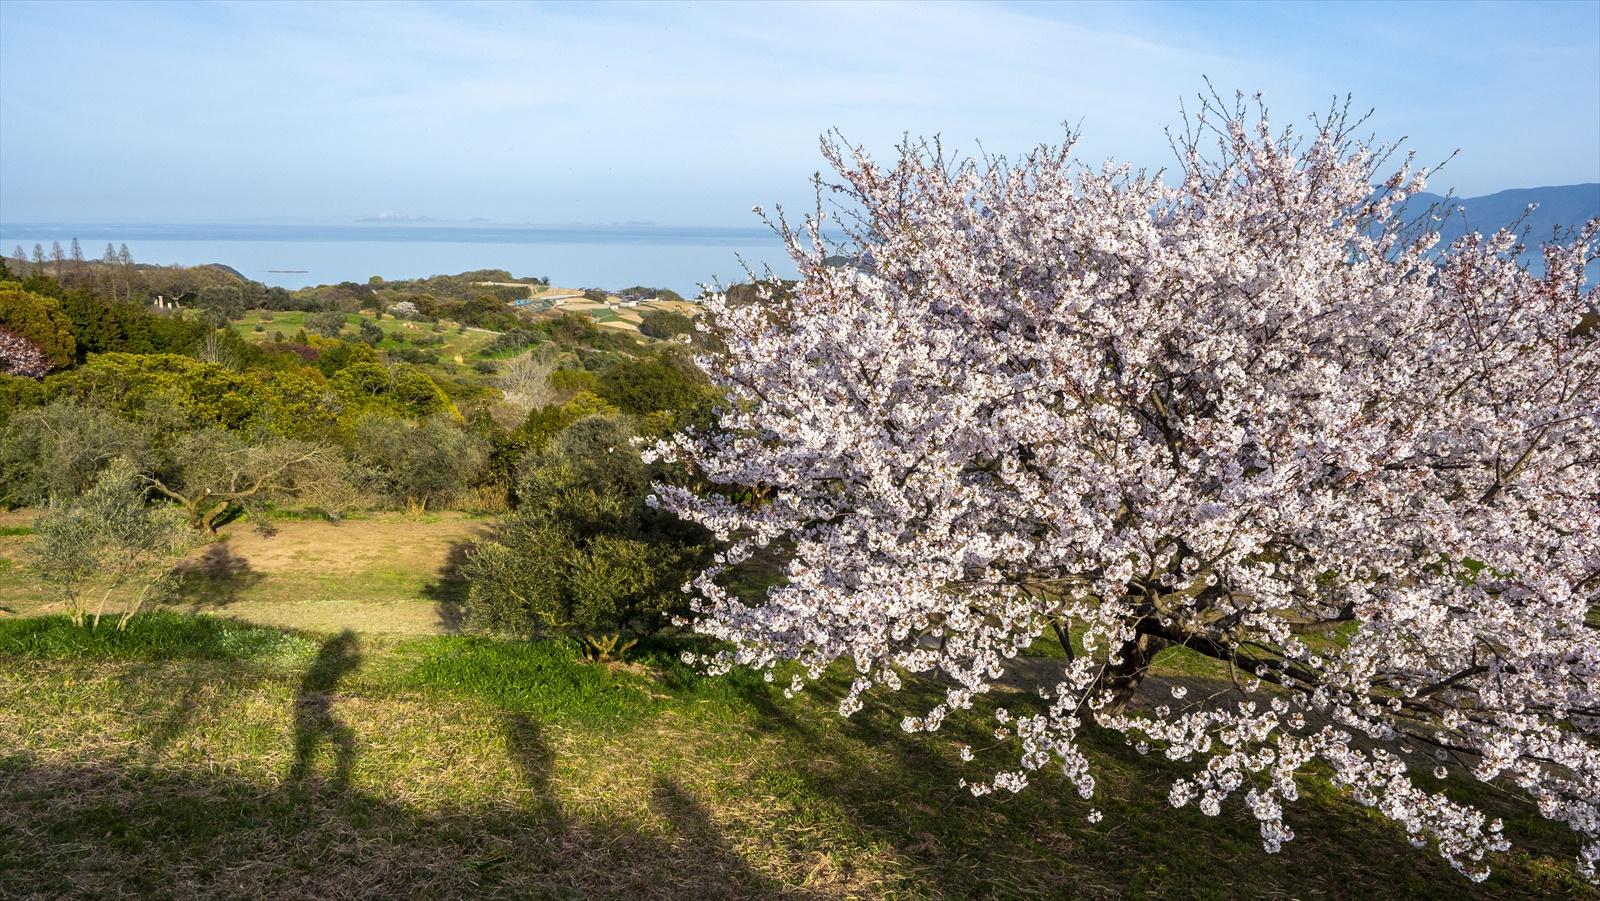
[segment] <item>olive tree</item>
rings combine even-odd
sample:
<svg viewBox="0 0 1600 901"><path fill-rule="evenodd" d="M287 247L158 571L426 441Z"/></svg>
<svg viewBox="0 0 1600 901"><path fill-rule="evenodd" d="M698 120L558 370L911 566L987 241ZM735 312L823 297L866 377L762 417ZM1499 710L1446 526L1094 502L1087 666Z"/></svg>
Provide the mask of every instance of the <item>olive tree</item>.
<svg viewBox="0 0 1600 901"><path fill-rule="evenodd" d="M117 629L121 631L143 606L161 600L174 586L173 567L179 558L194 545L193 531L185 527L183 515L171 505L147 503L145 481L132 462L119 458L104 470L89 490L80 495L55 498L35 522L35 539L30 549L32 571L40 582L65 605L74 624L97 628L108 607L117 617Z"/></svg>
<svg viewBox="0 0 1600 901"><path fill-rule="evenodd" d="M191 526L212 534L223 524L243 514L261 511L266 505L298 500L335 513L342 486L342 460L332 449L316 443L268 437L251 440L237 432L218 429L204 429L178 436L165 450L163 463L148 478L149 485L159 494L177 503L185 512Z"/></svg>
<svg viewBox="0 0 1600 901"><path fill-rule="evenodd" d="M151 457L153 426L149 423L131 421L105 408L68 399L15 413L0 432L0 504L21 505L45 503L51 495L72 496L87 491L110 462L120 457L140 465Z"/></svg>
<svg viewBox="0 0 1600 901"><path fill-rule="evenodd" d="M431 504L459 492L483 466L487 454L467 432L443 415L430 416L415 423L384 415L372 415L363 419L355 429L354 451L360 479L373 489L392 498L413 514L421 514Z"/></svg>

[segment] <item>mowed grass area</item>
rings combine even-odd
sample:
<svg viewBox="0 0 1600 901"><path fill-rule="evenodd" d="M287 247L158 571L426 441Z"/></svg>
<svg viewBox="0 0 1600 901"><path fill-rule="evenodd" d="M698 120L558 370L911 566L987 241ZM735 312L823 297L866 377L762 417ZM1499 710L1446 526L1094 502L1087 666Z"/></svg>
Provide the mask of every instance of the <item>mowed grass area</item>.
<svg viewBox="0 0 1600 901"><path fill-rule="evenodd" d="M354 629L378 633L416 635L452 631L458 625L465 588L456 571L470 543L491 527L492 520L449 511L417 517L394 513L377 513L335 522L312 519L271 520L268 533L242 521L224 527L217 539L193 552L179 567L181 581L168 607L188 612L223 613L258 623L310 630ZM22 510L0 514L0 609L16 615L58 614L62 609L38 588L27 571L25 555L33 512Z"/></svg>
<svg viewBox="0 0 1600 901"><path fill-rule="evenodd" d="M624 666L587 663L572 645L409 633L383 611L407 602L436 615L427 631L448 628L425 589L482 519L378 517L335 524L283 521L270 539L231 526L224 544L261 576L214 616L170 610L137 619L129 633L77 631L57 615L0 617L0 896L449 897L651 898L1596 897L1571 871L1572 837L1514 802L1479 792L1524 849L1500 859L1491 881L1477 886L1456 875L1430 850L1410 848L1401 831L1313 777L1289 820L1299 837L1274 856L1261 852L1256 826L1235 802L1218 819L1167 805L1166 789L1185 769L1104 734L1088 738L1100 775L1101 823L1084 820L1089 807L1063 779L1045 772L1020 796L975 799L956 783L988 774L958 760L959 747L994 748L986 718L951 722L935 737L903 734L900 717L929 703L937 689L925 683L842 721L835 712L845 673L792 699L747 673L706 679L676 661L683 638L660 638ZM352 588L342 619L321 621L296 604L317 571ZM14 567L2 574L6 605L38 613ZM1165 656L1163 678L1205 679L1205 667L1183 655ZM990 700L1018 711L1030 702L1020 691ZM0 536L8 561L29 536ZM0 526L24 531L25 518L12 513Z"/></svg>

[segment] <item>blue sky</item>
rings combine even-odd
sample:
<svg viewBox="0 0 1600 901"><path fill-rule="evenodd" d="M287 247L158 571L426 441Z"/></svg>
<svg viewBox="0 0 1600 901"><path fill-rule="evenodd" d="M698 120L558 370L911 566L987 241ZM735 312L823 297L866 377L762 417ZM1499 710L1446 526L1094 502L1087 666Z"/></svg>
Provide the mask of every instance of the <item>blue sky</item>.
<svg viewBox="0 0 1600 901"><path fill-rule="evenodd" d="M665 224L750 225L753 203L806 205L821 132L833 126L885 156L901 133L944 135L947 145L1012 153L1060 136L1063 120L1082 124L1081 156L1159 166L1171 160L1162 130L1208 77L1222 89L1263 90L1281 123L1324 108L1335 94L1353 93L1380 137L1408 137L1424 161L1463 151L1433 185L1471 196L1509 187L1600 181L1600 2L1489 4L894 4L513 4L35 3L0 2L0 221L242 222L277 217L329 220L388 212L538 223L646 220Z"/></svg>

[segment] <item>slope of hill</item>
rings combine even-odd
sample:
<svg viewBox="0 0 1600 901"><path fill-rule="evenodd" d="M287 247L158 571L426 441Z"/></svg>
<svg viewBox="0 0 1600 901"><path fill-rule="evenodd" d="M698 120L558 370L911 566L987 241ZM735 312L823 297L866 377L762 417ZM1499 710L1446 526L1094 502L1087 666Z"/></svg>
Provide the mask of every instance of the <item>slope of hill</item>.
<svg viewBox="0 0 1600 901"><path fill-rule="evenodd" d="M1423 193L1408 202L1407 209L1419 213L1430 205L1441 204L1449 213L1439 228L1444 242L1453 241L1470 230L1488 234L1517 221L1531 205L1536 205L1524 221L1531 239L1538 240L1550 237L1556 230L1582 225L1592 218L1600 217L1600 183L1510 189L1478 197L1448 199L1437 194Z"/></svg>

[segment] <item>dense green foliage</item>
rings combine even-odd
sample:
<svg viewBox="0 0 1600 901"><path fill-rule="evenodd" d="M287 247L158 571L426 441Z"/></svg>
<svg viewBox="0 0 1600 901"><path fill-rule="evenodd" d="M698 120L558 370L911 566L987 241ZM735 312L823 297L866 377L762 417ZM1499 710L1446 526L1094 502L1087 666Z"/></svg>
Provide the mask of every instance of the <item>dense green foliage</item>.
<svg viewBox="0 0 1600 901"><path fill-rule="evenodd" d="M368 416L356 424L353 451L354 461L366 486L416 512L462 488L482 465L484 452L469 435L446 418L435 416L413 423L386 416Z"/></svg>
<svg viewBox="0 0 1600 901"><path fill-rule="evenodd" d="M657 411L674 411L690 418L704 412L716 401L703 376L682 350L670 346L641 359L633 365L608 367L599 377L597 394L624 412L642 416Z"/></svg>
<svg viewBox="0 0 1600 901"><path fill-rule="evenodd" d="M77 341L77 359L81 364L92 354L122 352L143 354L162 353L186 354L194 351L208 330L207 324L197 319L153 314L137 303L126 301L110 301L83 290L65 292L61 302L72 322L72 329Z"/></svg>
<svg viewBox="0 0 1600 901"><path fill-rule="evenodd" d="M63 370L41 379L0 378L0 504L17 507L85 496L113 466L139 484L141 503L168 512L202 536L243 515L260 524L275 510L319 511L330 517L363 507L400 507L414 514L454 503L474 510L514 510L494 536L471 552L469 619L483 630L523 633L571 631L601 654L617 650L623 635L646 635L682 604L681 586L712 552L708 535L644 504L657 473L642 463L633 440L704 420L717 397L681 346L644 343L578 314L522 319L489 289L519 287L474 284L511 278L494 272L427 280L327 286L313 291L317 312L250 312L240 305L260 294L242 279L204 282L184 294L187 310L104 296L91 278L69 288L35 271L27 283L0 281L9 296L26 297L29 334L50 330ZM447 311L466 322L508 317L515 328L471 340L429 319ZM440 358L463 346L480 348L472 369ZM350 310L398 308L404 319ZM537 345L537 358L499 358Z"/></svg>
<svg viewBox="0 0 1600 901"><path fill-rule="evenodd" d="M694 328L692 319L684 314L666 310L650 310L643 314L640 330L645 336L661 339L671 338L680 335L692 333Z"/></svg>
<svg viewBox="0 0 1600 901"><path fill-rule="evenodd" d="M57 300L24 289L16 282L0 282L0 326L31 341L40 348L54 367L68 366L74 359L76 346L70 321Z"/></svg>
<svg viewBox="0 0 1600 901"><path fill-rule="evenodd" d="M102 470L117 457L139 462L149 459L153 430L101 406L85 405L72 398L64 398L43 406L26 409L17 414L0 435L0 505L17 506L42 503L52 496L70 497L87 491Z"/></svg>
<svg viewBox="0 0 1600 901"><path fill-rule="evenodd" d="M617 636L624 631L647 634L662 623L665 615L681 609L686 597L680 589L707 561L713 548L708 532L646 505L654 473L632 445L633 423L627 416L598 414L579 419L548 445L526 457L517 482L517 507L492 539L476 545L464 570L471 584L467 608L468 622L480 630L526 635L576 630L603 656L617 647Z"/></svg>

